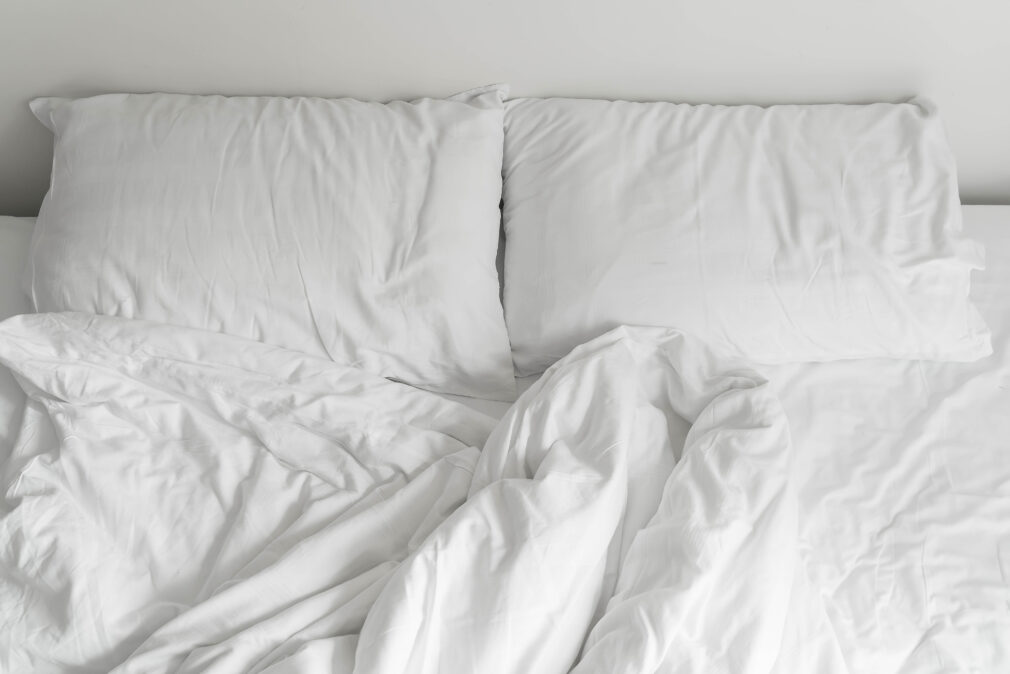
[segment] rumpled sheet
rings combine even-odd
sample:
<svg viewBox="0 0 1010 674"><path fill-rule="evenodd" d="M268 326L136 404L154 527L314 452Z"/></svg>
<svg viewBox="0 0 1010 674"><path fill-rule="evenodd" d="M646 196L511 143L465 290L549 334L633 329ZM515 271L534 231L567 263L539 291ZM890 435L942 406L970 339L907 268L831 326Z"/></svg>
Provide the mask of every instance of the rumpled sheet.
<svg viewBox="0 0 1010 674"><path fill-rule="evenodd" d="M548 371L499 422L465 406L320 359L218 334L82 314L40 314L0 323L0 360L13 371L31 399L19 443L4 468L0 524L0 671L230 672L636 672L845 672L820 600L807 581L797 534L797 501L790 482L792 450L786 418L772 389L761 377L673 330L620 328L578 348Z"/></svg>

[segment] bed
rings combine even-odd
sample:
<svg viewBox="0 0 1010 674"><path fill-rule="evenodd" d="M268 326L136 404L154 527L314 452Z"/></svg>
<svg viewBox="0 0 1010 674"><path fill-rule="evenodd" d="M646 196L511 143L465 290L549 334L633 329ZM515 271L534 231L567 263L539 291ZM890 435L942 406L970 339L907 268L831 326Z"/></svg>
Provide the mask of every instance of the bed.
<svg viewBox="0 0 1010 674"><path fill-rule="evenodd" d="M765 372L781 397L797 448L795 476L800 503L800 530L808 573L825 598L825 607L851 671L999 671L1010 662L1010 618L1007 611L1010 504L1010 414L1010 296L1001 291L1010 283L1010 207L968 205L964 210L967 232L987 246L987 271L977 274L972 295L993 331L994 356L971 364L874 361L779 366ZM25 395L5 374L3 393L5 457L19 426ZM23 259L33 219L4 218L4 253L11 262ZM4 266L4 308L8 315L22 303L13 264ZM496 419L504 415L510 404L447 395ZM519 382L524 391L536 380L528 377Z"/></svg>
<svg viewBox="0 0 1010 674"><path fill-rule="evenodd" d="M964 206L965 235L985 245L986 269L972 273L971 298L991 331L992 355L963 362L888 357L758 365L675 328L621 326L588 340L539 374L517 379L518 401L467 369L453 385L424 369L407 370L392 349L357 368L311 351L165 322L63 309L13 319L0 325L0 359L17 373L0 378L4 487L0 597L6 634L0 664L7 671L363 671L998 672L1010 667L1010 296L1010 206ZM20 285L33 219L2 218L3 317L27 310ZM465 102L499 95L486 89L464 95ZM496 371L493 353L473 367ZM506 230L510 194L506 170Z"/></svg>

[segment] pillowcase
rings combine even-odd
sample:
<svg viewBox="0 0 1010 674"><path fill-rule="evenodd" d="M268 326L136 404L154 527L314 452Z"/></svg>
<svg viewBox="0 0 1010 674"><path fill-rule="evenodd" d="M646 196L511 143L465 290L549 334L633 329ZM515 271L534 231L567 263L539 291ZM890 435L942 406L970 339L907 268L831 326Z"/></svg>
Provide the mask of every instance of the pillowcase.
<svg viewBox="0 0 1010 674"><path fill-rule="evenodd" d="M37 311L77 311L144 319L223 332L319 355L434 391L506 400L514 399L514 379L495 266L500 217L504 90L492 86L447 99L382 104L345 99L114 94L76 100L42 98L31 102L34 113L56 136L51 186L39 215L26 282Z"/></svg>
<svg viewBox="0 0 1010 674"><path fill-rule="evenodd" d="M983 249L963 237L954 163L935 108L925 103L854 105L715 106L560 99L518 99L507 102L504 178L505 276L504 303L517 374L537 374L579 344L621 324L677 327L701 337L723 352L763 363L878 357L971 361L991 352L988 330L968 298L971 269L982 269Z"/></svg>

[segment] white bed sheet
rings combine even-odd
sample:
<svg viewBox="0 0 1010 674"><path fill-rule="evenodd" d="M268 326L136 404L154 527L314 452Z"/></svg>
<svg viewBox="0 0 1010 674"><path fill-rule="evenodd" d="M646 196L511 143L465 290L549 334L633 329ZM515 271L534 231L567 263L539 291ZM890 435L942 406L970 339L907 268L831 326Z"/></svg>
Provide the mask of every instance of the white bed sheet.
<svg viewBox="0 0 1010 674"><path fill-rule="evenodd" d="M871 360L769 368L765 372L779 392L799 452L796 468L801 517L801 537L808 549L808 572L824 595L831 620L842 642L858 643L866 659L848 662L851 671L1010 671L1010 295L1010 207L966 207L966 231L987 246L987 271L974 273L972 296L993 332L993 356L968 364Z"/></svg>
<svg viewBox="0 0 1010 674"><path fill-rule="evenodd" d="M994 356L974 364L952 364L891 361L858 361L770 368L766 372L781 396L798 452L794 468L800 503L801 536L808 575L820 589L833 630L848 656L849 671L1010 671L1010 369L1010 234L1010 207L966 207L967 233L986 244L988 269L974 278L973 296L993 332ZM8 241L27 243L26 230L8 237L10 224L4 222L4 308L20 300L11 263L24 258ZM463 399L468 405L499 417L506 405ZM24 398L8 396L2 401L4 412L21 407ZM13 435L16 424L9 420L2 435Z"/></svg>
<svg viewBox="0 0 1010 674"><path fill-rule="evenodd" d="M965 206L965 232L985 244L987 269L973 275L972 296L992 331L994 355L971 364L873 360L766 367L764 373L778 390L798 453L795 467L808 572L823 593L832 624L841 642L859 646L848 651L863 659L846 662L852 672L1010 671L1010 213L1010 206ZM501 416L508 406L459 399L491 415ZM524 391L536 378L519 380Z"/></svg>

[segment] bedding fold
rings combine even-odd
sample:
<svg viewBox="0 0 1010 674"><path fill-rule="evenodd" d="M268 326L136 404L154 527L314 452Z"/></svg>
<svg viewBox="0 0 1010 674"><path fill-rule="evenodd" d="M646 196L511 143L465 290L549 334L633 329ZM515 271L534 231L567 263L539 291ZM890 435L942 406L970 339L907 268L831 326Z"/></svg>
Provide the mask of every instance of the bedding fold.
<svg viewBox="0 0 1010 674"><path fill-rule="evenodd" d="M319 358L214 333L86 314L40 314L0 323L0 356L30 396L28 421L5 471L0 544L0 671L233 672L353 671L358 672L746 672L845 671L817 593L806 581L790 477L793 451L785 416L767 381L676 330L621 327L580 347L550 369L499 422L462 405Z"/></svg>

